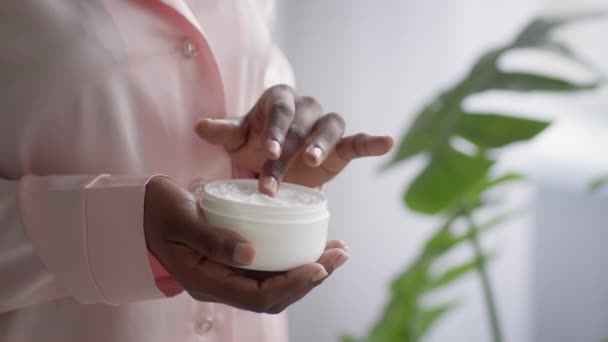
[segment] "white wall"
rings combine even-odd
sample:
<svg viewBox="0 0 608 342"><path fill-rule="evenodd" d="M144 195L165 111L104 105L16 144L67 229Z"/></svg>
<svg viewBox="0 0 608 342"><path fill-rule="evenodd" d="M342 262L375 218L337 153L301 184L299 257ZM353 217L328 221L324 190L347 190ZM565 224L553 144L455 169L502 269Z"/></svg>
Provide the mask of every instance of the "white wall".
<svg viewBox="0 0 608 342"><path fill-rule="evenodd" d="M320 98L328 111L335 111L345 116L350 134L361 131L399 136L410 122L413 113L438 91L460 77L482 50L510 39L540 8L571 8L574 1L526 0L421 0L395 1L333 0L284 0L279 3L277 29L281 44L295 68L299 92ZM388 282L405 267L436 223L407 212L401 202L402 190L421 164L420 160L386 173L377 173L382 160L358 161L327 187L332 214L331 237L345 239L352 249L352 259L321 287L290 310L290 321L293 342L336 341L343 331L361 337L378 315L388 294ZM498 303L507 341L532 342L531 312L530 217L523 217L494 233L485 245L498 251L498 256L492 265L491 274L497 289ZM485 342L490 340L477 278L471 276L441 295L447 298L462 298L464 302L457 312L443 321L429 339L438 342L450 341ZM515 189L508 195L513 205L526 205L529 196L527 189ZM454 259L466 257L468 250L461 250L454 254ZM525 159L515 157L514 164L526 164Z"/></svg>

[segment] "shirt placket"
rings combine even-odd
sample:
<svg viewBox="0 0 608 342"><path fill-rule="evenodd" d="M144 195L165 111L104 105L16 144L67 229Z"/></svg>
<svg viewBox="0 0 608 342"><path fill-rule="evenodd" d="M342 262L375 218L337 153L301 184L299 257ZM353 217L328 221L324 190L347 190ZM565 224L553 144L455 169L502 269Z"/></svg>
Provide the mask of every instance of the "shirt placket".
<svg viewBox="0 0 608 342"><path fill-rule="evenodd" d="M180 21L188 21L182 25L188 23L191 29L195 28L199 31L197 37L204 41L203 47L209 55L212 60L218 75L220 85L222 83L218 65L207 41L204 37L205 35L203 29L195 18L185 2L182 0L156 0L160 3L166 6L182 16ZM186 37L182 43L182 51L184 55L190 58L195 58L200 52L196 42ZM235 164L232 164L232 178L255 178L255 176L249 172L238 168ZM224 104L223 117L226 117L225 97L222 94L222 103ZM205 182L193 181L192 187Z"/></svg>
<svg viewBox="0 0 608 342"><path fill-rule="evenodd" d="M214 89L214 108L205 108L206 114L216 118L221 118L226 117L226 110L224 88L219 66L202 27L183 0L136 0L173 23L183 34L182 40L178 43L178 49L184 58L195 60L201 66L201 70L205 70L205 75L200 75L207 84L217 85ZM194 113L194 115L200 116L202 113Z"/></svg>
<svg viewBox="0 0 608 342"><path fill-rule="evenodd" d="M178 44L178 48L183 58L192 59L201 64L201 69L206 71L205 75L200 75L205 83L218 85L215 104L214 108L204 108L214 117L226 117L224 90L219 68L203 30L183 1L169 0L141 0L140 2L173 23L183 33L183 37ZM197 303L192 320L192 332L193 340L200 341L209 341L220 340L230 342L232 338L230 329L225 327L229 320L222 308L210 303ZM197 179L191 183L194 191L197 186L206 182L201 179ZM193 113L193 115L200 115L200 113Z"/></svg>

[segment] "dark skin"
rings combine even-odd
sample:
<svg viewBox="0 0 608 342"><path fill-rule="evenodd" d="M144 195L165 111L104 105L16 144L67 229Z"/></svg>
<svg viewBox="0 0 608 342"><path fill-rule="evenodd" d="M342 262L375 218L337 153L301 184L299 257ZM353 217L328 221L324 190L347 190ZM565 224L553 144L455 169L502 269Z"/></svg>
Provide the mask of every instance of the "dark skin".
<svg viewBox="0 0 608 342"><path fill-rule="evenodd" d="M303 297L348 260L347 247L341 241L329 241L321 258L315 263L307 264L287 272L275 273L245 271L236 267L250 264L255 259L255 249L243 238L227 230L209 226L193 195L166 177L154 177L146 187L144 227L148 246L165 267L193 298L200 301L221 303L246 310L267 313L278 313ZM345 121L335 113L324 114L321 105L314 98L297 96L293 88L281 85L268 89L243 119L201 120L195 128L196 133L208 143L221 146L228 152L236 164L259 175L259 190L273 197L283 181L314 187L321 186L336 176L355 158L385 155L393 146L392 138L385 136L372 136L365 134L344 137Z"/></svg>

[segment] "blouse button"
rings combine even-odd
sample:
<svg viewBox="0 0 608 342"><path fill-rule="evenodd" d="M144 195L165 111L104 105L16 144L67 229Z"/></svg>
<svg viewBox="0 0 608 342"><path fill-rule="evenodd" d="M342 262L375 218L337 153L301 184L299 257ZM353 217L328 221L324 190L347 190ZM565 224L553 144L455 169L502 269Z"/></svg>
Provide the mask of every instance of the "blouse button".
<svg viewBox="0 0 608 342"><path fill-rule="evenodd" d="M191 58L192 58L198 55L198 48L196 44L189 39L185 39L182 44L182 52L186 57Z"/></svg>
<svg viewBox="0 0 608 342"><path fill-rule="evenodd" d="M210 331L213 326L213 318L209 316L208 316L203 319L197 322L196 327L196 331L199 335L203 335Z"/></svg>
<svg viewBox="0 0 608 342"><path fill-rule="evenodd" d="M201 198L204 192L204 188L206 183L207 183L205 179L200 178L194 180L190 183L189 188L190 192L194 194L197 199Z"/></svg>

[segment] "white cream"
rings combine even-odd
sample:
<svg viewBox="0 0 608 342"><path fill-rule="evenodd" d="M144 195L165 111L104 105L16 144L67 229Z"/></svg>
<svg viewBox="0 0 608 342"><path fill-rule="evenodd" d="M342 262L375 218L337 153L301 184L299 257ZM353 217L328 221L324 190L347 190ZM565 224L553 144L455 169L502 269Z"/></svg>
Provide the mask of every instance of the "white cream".
<svg viewBox="0 0 608 342"><path fill-rule="evenodd" d="M320 203L322 199L305 192L293 188L285 187L280 187L278 193L275 197L271 197L258 191L257 183L238 183L226 182L224 183L216 183L206 189L209 193L220 198L241 203L264 206L279 207L300 207Z"/></svg>

